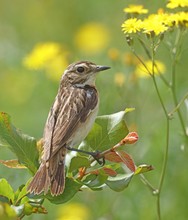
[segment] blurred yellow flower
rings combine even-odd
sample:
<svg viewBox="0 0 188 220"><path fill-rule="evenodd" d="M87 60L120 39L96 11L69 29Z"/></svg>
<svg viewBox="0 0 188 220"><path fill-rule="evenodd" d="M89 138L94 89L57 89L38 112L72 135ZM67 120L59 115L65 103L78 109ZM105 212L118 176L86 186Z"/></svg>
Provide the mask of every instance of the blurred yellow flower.
<svg viewBox="0 0 188 220"><path fill-rule="evenodd" d="M68 57L69 52L63 48L61 44L53 42L46 42L44 43L40 43L36 45L30 53L24 58L23 62L24 66L28 68L29 69L34 69L45 70L47 74L51 79L58 80L60 76L68 64L67 55Z"/></svg>
<svg viewBox="0 0 188 220"><path fill-rule="evenodd" d="M148 12L149 11L142 6L144 5L130 5L126 8L124 8L124 12L132 14L147 14Z"/></svg>
<svg viewBox="0 0 188 220"><path fill-rule="evenodd" d="M171 9L179 7L188 7L188 0L169 0L167 4L167 8L171 8Z"/></svg>
<svg viewBox="0 0 188 220"><path fill-rule="evenodd" d="M80 50L88 54L98 53L99 52L105 48L108 44L110 39L109 29L108 31L107 27L99 23L93 23L92 22L84 25L79 29L75 37L75 43L76 45L79 49Z"/></svg>
<svg viewBox="0 0 188 220"><path fill-rule="evenodd" d="M118 59L120 55L120 53L118 49L116 48L110 48L108 51L108 57L112 60L114 61Z"/></svg>
<svg viewBox="0 0 188 220"><path fill-rule="evenodd" d="M133 53L127 52L123 54L122 57L123 63L128 66L134 66L138 64L139 62L139 61L135 56Z"/></svg>
<svg viewBox="0 0 188 220"><path fill-rule="evenodd" d="M121 27L122 27L122 30L125 34L130 33L128 34L133 33L139 32L142 28L142 21L139 19L135 18L132 18L128 19L123 23Z"/></svg>
<svg viewBox="0 0 188 220"><path fill-rule="evenodd" d="M145 78L149 77L152 72L152 61L150 60L145 61L144 63L147 68L147 69L144 67L142 63L139 63L137 67L136 68L135 72L136 76L141 78ZM157 74L162 74L164 73L166 69L165 65L161 62L157 60L155 60L154 73ZM148 68L148 72L147 70Z"/></svg>
<svg viewBox="0 0 188 220"><path fill-rule="evenodd" d="M117 72L119 73L116 73L114 77L114 81L117 86L122 87L125 83L125 78L126 80L125 75L125 74L121 72Z"/></svg>
<svg viewBox="0 0 188 220"><path fill-rule="evenodd" d="M58 211L58 215L56 219L57 220L86 220L90 219L90 215L89 210L85 205L78 203L69 203L59 207Z"/></svg>

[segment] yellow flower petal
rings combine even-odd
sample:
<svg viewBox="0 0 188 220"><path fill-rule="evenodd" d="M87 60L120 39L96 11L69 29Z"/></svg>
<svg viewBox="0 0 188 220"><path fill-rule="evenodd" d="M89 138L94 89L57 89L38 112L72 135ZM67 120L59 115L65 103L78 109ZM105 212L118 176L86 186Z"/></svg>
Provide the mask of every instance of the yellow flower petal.
<svg viewBox="0 0 188 220"><path fill-rule="evenodd" d="M188 0L169 0L168 5L167 3L167 8L169 8L173 9L179 7L188 7Z"/></svg>
<svg viewBox="0 0 188 220"><path fill-rule="evenodd" d="M139 19L135 18L131 18L127 20L122 24L121 28L122 26L122 30L125 34L127 33L131 34L129 33L134 33L139 32L142 28L142 21Z"/></svg>

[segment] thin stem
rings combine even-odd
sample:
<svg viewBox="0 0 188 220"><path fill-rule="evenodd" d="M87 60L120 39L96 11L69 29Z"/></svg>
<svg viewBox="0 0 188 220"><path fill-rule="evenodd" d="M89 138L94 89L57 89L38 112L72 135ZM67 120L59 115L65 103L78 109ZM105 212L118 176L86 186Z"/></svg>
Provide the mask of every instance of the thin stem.
<svg viewBox="0 0 188 220"><path fill-rule="evenodd" d="M176 106L169 114L168 114L171 118L173 114L178 111L178 110L184 102L188 97L188 91Z"/></svg>
<svg viewBox="0 0 188 220"><path fill-rule="evenodd" d="M140 174L140 178L143 183L147 186L152 193L152 194L156 194L158 190L153 187L151 183L147 180L143 174Z"/></svg>
<svg viewBox="0 0 188 220"><path fill-rule="evenodd" d="M169 117L164 103L160 93L158 87L155 77L154 66L154 43L153 41L152 50L152 77L154 85L156 91L160 102L166 118L166 141L165 152L163 160L163 164L160 178L159 183L157 195L157 208L158 220L161 220L161 206L160 202L161 196L160 198L162 187L163 187L164 179L166 171L168 158L169 140Z"/></svg>
<svg viewBox="0 0 188 220"><path fill-rule="evenodd" d="M141 63L144 67L148 73L150 76L151 74L151 72L150 71L143 61L137 54L134 49L134 48L131 47L131 49L133 53Z"/></svg>
<svg viewBox="0 0 188 220"><path fill-rule="evenodd" d="M165 152L163 160L163 164L161 174L158 188L157 201L157 206L158 220L162 219L161 218L161 212L160 197L162 188L164 181L165 174L167 165L168 158L169 142L169 118L167 118L166 125L166 143Z"/></svg>
<svg viewBox="0 0 188 220"><path fill-rule="evenodd" d="M175 78L176 72L176 68L177 58L177 54L175 54L172 67L172 83L171 88L174 104L176 106L178 106L178 102L176 92L176 76ZM183 117L181 113L179 106L177 109L176 107L176 109L179 119L183 132L185 136L186 137L187 137L186 128L184 122Z"/></svg>
<svg viewBox="0 0 188 220"><path fill-rule="evenodd" d="M146 46L146 45L142 39L140 38L138 38L138 39L140 43L147 55L149 59L152 59L152 57L147 47ZM154 65L159 73L159 75L162 80L167 87L170 87L170 85L166 79L161 73L155 61L154 60Z"/></svg>

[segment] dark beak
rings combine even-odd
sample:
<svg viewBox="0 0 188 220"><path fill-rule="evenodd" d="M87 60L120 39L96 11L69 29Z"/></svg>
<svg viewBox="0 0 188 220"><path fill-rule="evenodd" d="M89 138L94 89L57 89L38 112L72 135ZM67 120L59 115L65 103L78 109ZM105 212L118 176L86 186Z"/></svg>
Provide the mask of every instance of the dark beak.
<svg viewBox="0 0 188 220"><path fill-rule="evenodd" d="M98 72L106 70L112 68L110 67L104 66L100 66L98 65L96 69L96 72Z"/></svg>

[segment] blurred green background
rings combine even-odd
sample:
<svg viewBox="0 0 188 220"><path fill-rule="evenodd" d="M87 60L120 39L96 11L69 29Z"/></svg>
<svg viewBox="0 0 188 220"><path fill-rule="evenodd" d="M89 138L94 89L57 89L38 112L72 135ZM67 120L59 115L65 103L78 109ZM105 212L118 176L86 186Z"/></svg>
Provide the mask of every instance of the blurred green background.
<svg viewBox="0 0 188 220"><path fill-rule="evenodd" d="M111 66L111 70L98 76L97 83L101 98L99 115L108 114L123 110L127 107L134 107L135 111L127 115L127 123L131 131L137 131L140 137L138 143L128 150L137 165L145 163L152 164L155 170L146 174L146 176L156 188L158 184L163 160L165 141L165 118L162 110L151 79L134 77L134 69L138 62L131 54L126 42L125 37L121 30L121 25L126 17L122 9L130 3L142 4L152 12L156 12L160 8L165 8L165 1L161 0L148 1L116 1L112 0L104 1L72 0L68 1L62 0L34 0L30 1L20 0L0 0L0 110L10 114L14 125L25 133L38 139L42 136L44 124L49 110L52 104L57 91L61 74L69 63L79 60L89 60L99 64ZM62 219L66 220L75 219L107 220L138 219L156 219L156 199L140 180L137 175L124 192L116 193L108 189L98 192L84 190L76 195L69 203L57 206L45 201L45 206L48 211L48 215L34 215L24 218L28 220L47 219ZM188 146L183 146L184 141L181 135L181 128L176 114L171 122L170 141L168 164L162 195L162 213L163 219L187 219L188 213L187 205L188 197L187 182L188 184L187 166ZM186 92L188 83L187 70L188 66L187 59L188 55L187 46L187 40L180 62L177 68L177 78L178 98L180 99ZM30 176L26 170L12 170L0 164L0 178L6 178L16 191L20 184L26 182ZM170 79L169 72L171 68L169 51L161 45L157 58L164 62L166 66L166 78ZM159 86L169 111L174 107L169 90L159 81ZM0 159L11 159L16 158L8 149L0 148ZM188 123L187 111L184 105L182 109L185 123ZM35 59L38 55L43 57L42 64Z"/></svg>

